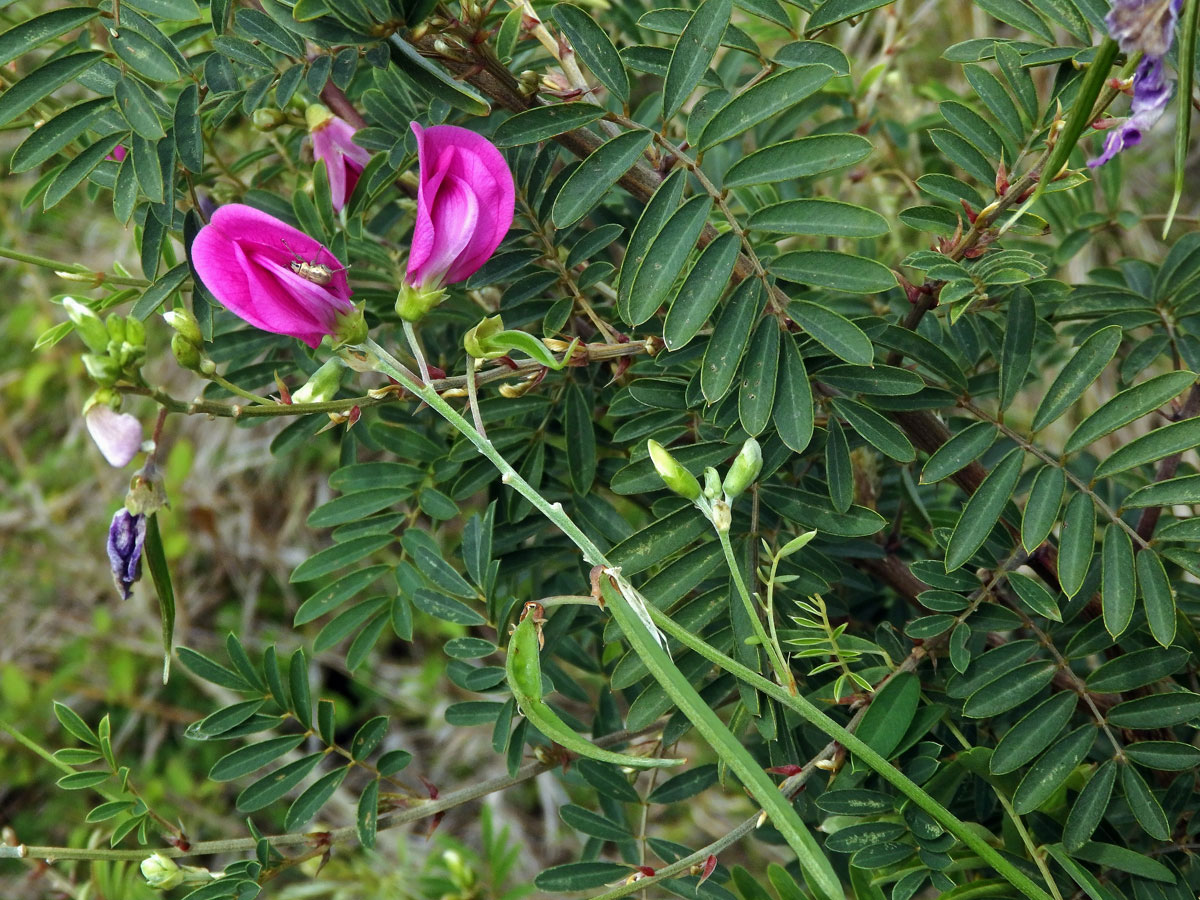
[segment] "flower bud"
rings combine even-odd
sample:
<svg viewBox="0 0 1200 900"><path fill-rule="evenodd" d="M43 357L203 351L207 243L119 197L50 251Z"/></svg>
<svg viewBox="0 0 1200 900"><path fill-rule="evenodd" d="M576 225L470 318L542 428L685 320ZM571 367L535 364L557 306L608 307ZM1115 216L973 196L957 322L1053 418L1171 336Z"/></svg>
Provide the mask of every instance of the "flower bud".
<svg viewBox="0 0 1200 900"><path fill-rule="evenodd" d="M464 336L464 346L468 355L474 359L495 359L505 355L508 351L503 348L493 348L488 346L489 339L504 329L502 317L498 315L483 319L480 323L469 330Z"/></svg>
<svg viewBox="0 0 1200 900"><path fill-rule="evenodd" d="M711 520L715 528L719 532L728 532L731 526L731 511L729 506L724 500L717 500L712 505L711 516Z"/></svg>
<svg viewBox="0 0 1200 900"><path fill-rule="evenodd" d="M134 515L122 506L113 517L107 541L107 550L111 566L114 582L123 600L130 598L132 585L141 579L142 571L142 555L146 532L146 517L142 515Z"/></svg>
<svg viewBox="0 0 1200 900"><path fill-rule="evenodd" d="M120 376L121 370L117 361L106 355L90 354L82 354L82 360L90 377L99 384L103 386L112 386Z"/></svg>
<svg viewBox="0 0 1200 900"><path fill-rule="evenodd" d="M202 356L197 345L189 340L181 333L176 333L171 340L171 346L172 352L179 364L186 369L199 372L201 368Z"/></svg>
<svg viewBox="0 0 1200 900"><path fill-rule="evenodd" d="M183 883L184 877L179 865L172 859L161 854L155 853L141 862L140 869L150 888L158 890L169 890Z"/></svg>
<svg viewBox="0 0 1200 900"><path fill-rule="evenodd" d="M133 315L125 318L125 342L134 347L144 347L146 338L146 331L144 323Z"/></svg>
<svg viewBox="0 0 1200 900"><path fill-rule="evenodd" d="M709 501L716 500L720 495L721 489L721 479L718 473L714 467L709 466L704 469L705 484L703 494Z"/></svg>
<svg viewBox="0 0 1200 900"><path fill-rule="evenodd" d="M405 283L401 288L397 297L395 309L401 319L411 322L417 322L444 299L446 291L438 287L426 288L418 288Z"/></svg>
<svg viewBox="0 0 1200 900"><path fill-rule="evenodd" d="M292 403L299 404L324 402L334 399L340 387L345 367L344 363L340 357L333 356L314 372L307 382L292 395Z"/></svg>
<svg viewBox="0 0 1200 900"><path fill-rule="evenodd" d="M334 118L333 114L328 108L321 104L309 104L305 110L305 119L307 127L310 132L316 131L329 122Z"/></svg>
<svg viewBox="0 0 1200 900"><path fill-rule="evenodd" d="M762 468L762 457L760 445L752 436L746 440L727 473L722 486L727 499L735 498L745 491L756 479Z"/></svg>
<svg viewBox="0 0 1200 900"><path fill-rule="evenodd" d="M279 110L271 108L261 107L253 111L252 120L253 127L262 132L271 132L286 122L286 115Z"/></svg>
<svg viewBox="0 0 1200 900"><path fill-rule="evenodd" d="M203 340L198 321L190 311L183 307L163 312L162 316L169 326L188 341L199 346Z"/></svg>
<svg viewBox="0 0 1200 900"><path fill-rule="evenodd" d="M100 318L88 307L71 297L64 297L63 305L71 322L88 348L97 353L104 353L109 340L108 332Z"/></svg>
<svg viewBox="0 0 1200 900"><path fill-rule="evenodd" d="M126 322L125 317L118 314L110 314L105 321L110 340L118 345L126 340Z"/></svg>
<svg viewBox="0 0 1200 900"><path fill-rule="evenodd" d="M686 469L657 441L649 440L647 444L650 457L661 479L670 490L690 501L696 501L701 495L701 489L698 480Z"/></svg>

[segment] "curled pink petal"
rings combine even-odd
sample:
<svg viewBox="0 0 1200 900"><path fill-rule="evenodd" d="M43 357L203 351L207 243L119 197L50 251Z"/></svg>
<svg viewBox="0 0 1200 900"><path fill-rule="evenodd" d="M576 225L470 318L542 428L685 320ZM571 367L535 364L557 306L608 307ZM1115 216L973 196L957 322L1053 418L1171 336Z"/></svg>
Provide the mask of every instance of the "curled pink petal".
<svg viewBox="0 0 1200 900"><path fill-rule="evenodd" d="M127 465L139 451L142 443L143 433L140 421L133 415L117 412L104 403L96 403L85 413L85 423L90 435L108 463L115 468L121 468Z"/></svg>
<svg viewBox="0 0 1200 900"><path fill-rule="evenodd" d="M444 125L424 128L413 122L412 127L417 138L420 172L417 219L407 270L407 281L413 286L429 288L462 281L478 270L495 251L511 227L515 205L515 188L509 167L498 149L487 139L467 129Z"/></svg>
<svg viewBox="0 0 1200 900"><path fill-rule="evenodd" d="M324 336L337 333L339 318L354 311L345 269L339 260L317 240L266 213L239 203L218 208L207 225L200 230L191 247L191 262L204 285L228 310L256 327L269 332L293 336L316 348ZM292 269L297 262L327 267L328 282L322 284Z"/></svg>
<svg viewBox="0 0 1200 900"><path fill-rule="evenodd" d="M370 158L369 152L352 141L356 130L347 121L335 116L331 116L313 129L312 134L314 157L325 163L329 179L331 198L335 211L341 211L356 186L358 179Z"/></svg>

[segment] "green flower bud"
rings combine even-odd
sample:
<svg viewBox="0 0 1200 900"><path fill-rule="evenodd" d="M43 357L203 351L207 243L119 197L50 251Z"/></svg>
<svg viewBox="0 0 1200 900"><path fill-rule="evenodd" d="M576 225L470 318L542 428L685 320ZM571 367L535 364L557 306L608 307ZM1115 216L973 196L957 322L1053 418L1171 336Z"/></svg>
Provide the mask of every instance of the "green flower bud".
<svg viewBox="0 0 1200 900"><path fill-rule="evenodd" d="M735 498L745 491L757 478L762 468L762 457L760 445L754 438L748 438L726 474L722 487L728 499Z"/></svg>
<svg viewBox="0 0 1200 900"><path fill-rule="evenodd" d="M146 331L144 323L132 315L125 319L125 342L135 347L144 347L146 338Z"/></svg>
<svg viewBox="0 0 1200 900"><path fill-rule="evenodd" d="M112 386L117 381L121 374L121 369L117 361L106 355L102 356L97 354L83 354L82 359L86 369L91 378L102 386Z"/></svg>
<svg viewBox="0 0 1200 900"><path fill-rule="evenodd" d="M650 457L661 479L670 490L690 501L696 501L701 495L701 489L698 480L686 469L660 444L650 439L647 444Z"/></svg>
<svg viewBox="0 0 1200 900"><path fill-rule="evenodd" d="M345 364L339 356L333 356L314 372L307 382L292 395L293 404L324 402L334 399L341 385Z"/></svg>
<svg viewBox="0 0 1200 900"><path fill-rule="evenodd" d="M110 314L105 321L110 340L118 345L126 340L126 324L125 317L118 314Z"/></svg>
<svg viewBox="0 0 1200 900"><path fill-rule="evenodd" d="M199 346L202 342L202 336L198 322L190 311L183 307L162 313L162 317L168 325L188 341Z"/></svg>
<svg viewBox="0 0 1200 900"><path fill-rule="evenodd" d="M705 484L703 493L708 500L715 500L720 496L721 490L721 479L718 473L714 467L710 466L704 469Z"/></svg>
<svg viewBox="0 0 1200 900"><path fill-rule="evenodd" d="M435 288L423 289L404 284L398 293L395 309L401 319L411 322L417 322L442 301L446 295L446 291L441 288Z"/></svg>
<svg viewBox="0 0 1200 900"><path fill-rule="evenodd" d="M329 122L334 117L332 113L328 108L321 104L309 104L305 110L305 118L306 124L310 132L317 130Z"/></svg>
<svg viewBox="0 0 1200 900"><path fill-rule="evenodd" d="M70 297L65 297L62 302L70 320L74 325L81 338L91 351L98 353L105 352L109 339L109 334L102 321L90 308Z"/></svg>
<svg viewBox="0 0 1200 900"><path fill-rule="evenodd" d="M508 351L503 348L492 348L488 346L490 338L504 329L502 317L498 315L483 319L480 323L469 330L464 336L464 346L468 355L475 359L494 359L505 355Z"/></svg>
<svg viewBox="0 0 1200 900"><path fill-rule="evenodd" d="M265 132L273 131L287 121L286 115L279 110L271 108L261 107L252 112L252 123L255 128L260 131Z"/></svg>
<svg viewBox="0 0 1200 900"><path fill-rule="evenodd" d="M193 371L200 372L203 357L197 345L189 340L181 333L176 333L171 340L171 346L172 352L178 362L183 368Z"/></svg>
<svg viewBox="0 0 1200 900"><path fill-rule="evenodd" d="M184 876L179 865L172 859L161 854L156 853L141 862L140 868L150 887L157 890L169 890L183 883Z"/></svg>

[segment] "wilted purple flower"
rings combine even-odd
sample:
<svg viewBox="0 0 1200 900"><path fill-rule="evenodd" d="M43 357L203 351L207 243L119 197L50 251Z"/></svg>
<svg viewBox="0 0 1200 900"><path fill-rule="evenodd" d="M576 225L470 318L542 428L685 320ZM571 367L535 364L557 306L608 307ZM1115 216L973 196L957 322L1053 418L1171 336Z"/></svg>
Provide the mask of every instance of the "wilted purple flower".
<svg viewBox="0 0 1200 900"><path fill-rule="evenodd" d="M146 515L134 515L123 507L113 517L108 536L107 548L115 584L123 599L128 599L131 593L131 588L142 576L142 554L146 531Z"/></svg>
<svg viewBox="0 0 1200 900"><path fill-rule="evenodd" d="M123 467L131 461L140 449L143 437L142 425L137 418L129 414L117 412L102 401L92 405L85 413L85 423L90 435L109 464L117 468Z"/></svg>
<svg viewBox="0 0 1200 900"><path fill-rule="evenodd" d="M314 157L324 162L328 173L331 199L334 210L340 212L353 191L370 157L369 152L352 141L356 130L348 121L334 115L321 104L313 104L306 109L306 120L312 136Z"/></svg>
<svg viewBox="0 0 1200 900"><path fill-rule="evenodd" d="M1122 150L1140 143L1144 135L1162 116L1171 97L1171 81L1167 78L1163 58L1170 49L1182 0L1116 0L1106 20L1111 36L1126 54L1144 53L1134 75L1130 116L1107 135L1102 153L1096 158L1088 161L1089 167L1095 168L1107 162Z"/></svg>

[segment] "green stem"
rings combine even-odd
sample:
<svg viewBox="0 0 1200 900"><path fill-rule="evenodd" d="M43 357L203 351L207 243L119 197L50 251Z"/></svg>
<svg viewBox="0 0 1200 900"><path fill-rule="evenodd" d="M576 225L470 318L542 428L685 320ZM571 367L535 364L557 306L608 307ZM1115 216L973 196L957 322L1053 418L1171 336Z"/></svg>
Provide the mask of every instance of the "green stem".
<svg viewBox="0 0 1200 900"><path fill-rule="evenodd" d="M412 353L417 363L422 381L427 386L432 380L426 359L420 345L413 323L407 320L403 320L403 330L409 344Z"/></svg>
<svg viewBox="0 0 1200 900"><path fill-rule="evenodd" d="M757 609L741 574L741 569L733 550L728 531L715 528L736 588L742 600L758 641L763 645L780 684L786 686L791 694L797 693L796 683L779 647L768 635L762 623Z"/></svg>
<svg viewBox="0 0 1200 900"><path fill-rule="evenodd" d="M95 280L95 287L105 283L128 286L147 287L152 283L145 279L115 275L104 272L99 272L79 264L64 262L19 251L12 248L0 246L0 257L53 270L58 275L73 281L82 281Z"/></svg>
<svg viewBox="0 0 1200 900"><path fill-rule="evenodd" d="M215 372L206 376L211 381L233 394L248 400L257 405L264 406L275 406L281 404L276 404L267 399L257 395L231 382Z"/></svg>
<svg viewBox="0 0 1200 900"><path fill-rule="evenodd" d="M1051 900L1051 896L1000 854L986 841L867 744L826 715L802 696L792 695L754 671L722 653L674 622L668 615L652 607L650 613L659 628L685 646L791 709L803 719L840 743L883 779L891 784L983 859L1016 888L1032 900Z"/></svg>
<svg viewBox="0 0 1200 900"><path fill-rule="evenodd" d="M827 900L843 896L841 884L817 842L761 766L731 732L676 667L660 642L661 638L647 621L649 605L585 534L576 526L559 503L550 503L515 471L494 446L428 385L413 383L411 378L386 350L369 338L355 350L373 360L381 372L399 380L472 443L501 473L502 481L524 497L574 542L590 565L605 567L600 582L608 607L626 639L648 669L705 740L745 786L789 844L816 895Z"/></svg>

